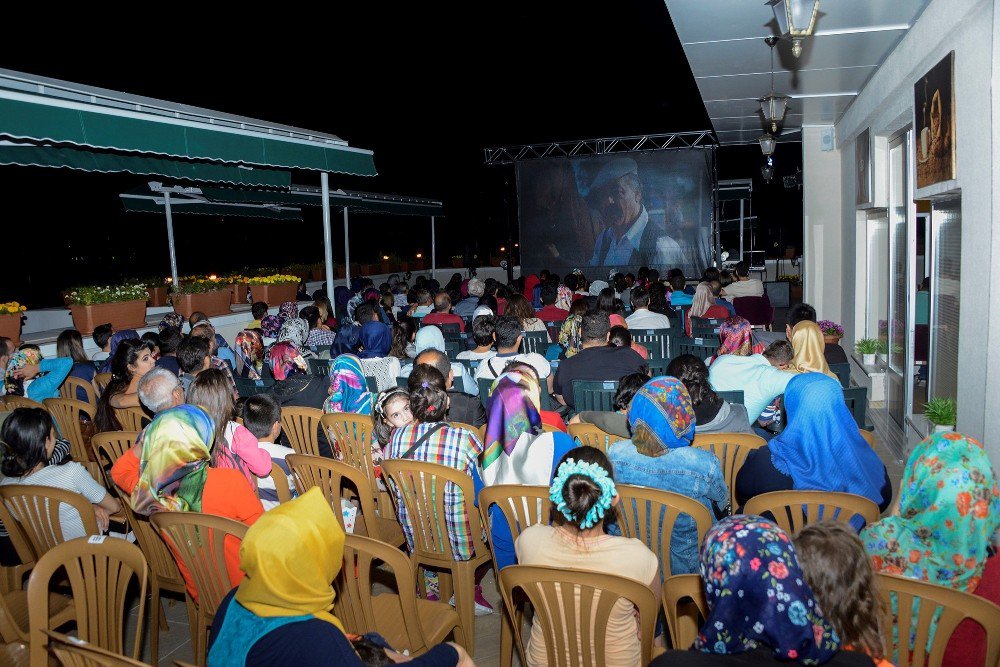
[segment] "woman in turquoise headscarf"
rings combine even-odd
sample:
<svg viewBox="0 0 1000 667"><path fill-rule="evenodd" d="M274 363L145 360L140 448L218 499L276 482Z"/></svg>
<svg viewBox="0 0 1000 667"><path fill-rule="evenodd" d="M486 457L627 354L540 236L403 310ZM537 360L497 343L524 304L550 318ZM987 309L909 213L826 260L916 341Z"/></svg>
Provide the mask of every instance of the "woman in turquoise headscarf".
<svg viewBox="0 0 1000 667"><path fill-rule="evenodd" d="M335 359L330 368L329 375L329 395L323 405L323 412L328 413L350 413L370 415L372 410L372 394L368 391L366 380L360 359L354 355L348 354L342 354Z"/></svg>

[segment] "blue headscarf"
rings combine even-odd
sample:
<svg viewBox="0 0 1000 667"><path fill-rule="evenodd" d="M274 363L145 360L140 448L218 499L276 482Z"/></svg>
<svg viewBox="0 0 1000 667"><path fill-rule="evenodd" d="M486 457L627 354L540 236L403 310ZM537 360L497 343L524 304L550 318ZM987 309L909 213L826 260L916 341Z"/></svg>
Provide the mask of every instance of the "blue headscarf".
<svg viewBox="0 0 1000 667"><path fill-rule="evenodd" d="M343 354L336 358L330 368L329 374L330 384L330 393L323 406L324 413L340 412L370 415L372 411L372 394L367 389L367 382L360 361L356 356L349 354Z"/></svg>
<svg viewBox="0 0 1000 667"><path fill-rule="evenodd" d="M353 295L350 289L344 286L339 286L334 288L334 315L338 321L345 319L347 314L347 305Z"/></svg>
<svg viewBox="0 0 1000 667"><path fill-rule="evenodd" d="M690 396L684 384L675 378L666 376L651 379L634 395L628 411L628 422L632 436L632 441L638 451L646 456L656 456L667 450L691 445L696 423L695 413Z"/></svg>
<svg viewBox="0 0 1000 667"><path fill-rule="evenodd" d="M358 355L361 359L366 359L386 357L389 353L392 343L392 331L386 324L376 321L370 321L361 326L360 331L360 342L363 349Z"/></svg>
<svg viewBox="0 0 1000 667"><path fill-rule="evenodd" d="M353 354L357 351L360 341L360 337L361 327L348 318L343 318L337 331L334 342L331 346L331 357L335 357L342 354Z"/></svg>
<svg viewBox="0 0 1000 667"><path fill-rule="evenodd" d="M883 501L881 491L884 482L885 468L878 456L859 432L858 426L845 403L841 386L837 381L821 373L806 373L795 376L787 385L784 400L788 415L788 424L783 432L770 441L769 446L772 462L778 471L793 478L793 489L845 492L863 496L881 505Z"/></svg>
<svg viewBox="0 0 1000 667"><path fill-rule="evenodd" d="M111 336L110 343L109 356L102 366L99 372L103 373L107 372L111 372L111 363L120 344L123 340L137 339L141 338L136 331L132 329L127 329L116 332Z"/></svg>
<svg viewBox="0 0 1000 667"><path fill-rule="evenodd" d="M414 344L417 355L428 349L435 349L442 352L446 352L445 340L441 331L437 326L431 325L424 325L416 333Z"/></svg>

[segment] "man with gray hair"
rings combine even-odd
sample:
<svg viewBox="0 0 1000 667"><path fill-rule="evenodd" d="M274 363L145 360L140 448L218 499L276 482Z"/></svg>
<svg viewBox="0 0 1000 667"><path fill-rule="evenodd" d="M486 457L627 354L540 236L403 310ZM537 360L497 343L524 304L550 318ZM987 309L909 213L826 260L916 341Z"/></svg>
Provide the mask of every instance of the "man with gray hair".
<svg viewBox="0 0 1000 667"><path fill-rule="evenodd" d="M467 283L468 296L454 305L452 312L462 318L471 318L473 315L485 290L485 284L480 278L473 278Z"/></svg>
<svg viewBox="0 0 1000 667"><path fill-rule="evenodd" d="M144 375L138 385L138 393L141 403L155 414L168 409L183 404L185 399L183 387L178 377L165 368L154 368Z"/></svg>

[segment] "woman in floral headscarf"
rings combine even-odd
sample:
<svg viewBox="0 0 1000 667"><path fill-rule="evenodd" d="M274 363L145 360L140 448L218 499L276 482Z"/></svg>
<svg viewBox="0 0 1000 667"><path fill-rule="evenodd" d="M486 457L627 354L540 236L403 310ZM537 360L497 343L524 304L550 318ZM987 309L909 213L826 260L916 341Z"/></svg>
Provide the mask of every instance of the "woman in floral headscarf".
<svg viewBox="0 0 1000 667"><path fill-rule="evenodd" d="M273 344L267 355L269 365L276 382L267 392L283 407L301 407L320 408L328 396L326 376L310 374L308 363L290 342ZM325 438L320 438L321 454L326 443Z"/></svg>
<svg viewBox="0 0 1000 667"><path fill-rule="evenodd" d="M278 334L277 341L279 343L287 342L295 346L305 358L315 355L305 346L308 338L309 331L309 327L306 321L300 318L296 317L284 321Z"/></svg>
<svg viewBox="0 0 1000 667"><path fill-rule="evenodd" d="M677 649L665 652L650 664L656 667L764 664L826 665L830 667L872 666L871 659L866 654L840 650L840 640L825 617L805 579L790 537L774 524L758 516L739 515L724 519L707 533L700 559L700 567L709 613L691 650Z"/></svg>
<svg viewBox="0 0 1000 667"><path fill-rule="evenodd" d="M711 365L715 358L727 354L746 356L763 353L765 346L754 341L752 326L744 317L735 316L726 319L719 328L720 347L707 365Z"/></svg>
<svg viewBox="0 0 1000 667"><path fill-rule="evenodd" d="M909 457L900 488L898 511L863 530L861 537L876 569L889 574L904 576L975 594L1000 605L1000 559L996 555L994 535L1000 527L1000 489L989 458L980 442L957 432L935 434L916 446ZM956 630L947 645L943 665L982 665L985 658L985 636L977 624L965 620Z"/></svg>
<svg viewBox="0 0 1000 667"><path fill-rule="evenodd" d="M370 415L372 410L372 394L367 390L367 386L360 360L355 355L344 354L337 357L329 369L329 394L323 405L323 411L327 413L340 412Z"/></svg>
<svg viewBox="0 0 1000 667"><path fill-rule="evenodd" d="M183 328L184 318L180 313L174 312L169 312L164 315L158 325L158 328L161 333L167 329L171 328L181 332Z"/></svg>
<svg viewBox="0 0 1000 667"><path fill-rule="evenodd" d="M278 314L283 320L287 320L299 317L299 310L296 302L292 301L287 301L280 304Z"/></svg>
<svg viewBox="0 0 1000 667"><path fill-rule="evenodd" d="M608 450L608 455L615 469L617 482L651 487L682 494L700 501L714 516L723 514L729 495L718 459L710 452L690 447L695 431L695 414L689 394L683 383L673 377L663 376L650 380L633 396L628 412L628 422L633 438L613 443ZM690 516L679 516L674 526L671 545L670 574L692 573L697 570L698 540L696 525Z"/></svg>
<svg viewBox="0 0 1000 667"><path fill-rule="evenodd" d="M240 377L258 380L262 379L262 371L264 356L264 349L262 337L255 330L245 329L236 335L236 354L241 363Z"/></svg>
<svg viewBox="0 0 1000 667"><path fill-rule="evenodd" d="M261 330L263 337L267 339L276 340L281 328L283 322L280 316L276 315L265 315L261 321Z"/></svg>

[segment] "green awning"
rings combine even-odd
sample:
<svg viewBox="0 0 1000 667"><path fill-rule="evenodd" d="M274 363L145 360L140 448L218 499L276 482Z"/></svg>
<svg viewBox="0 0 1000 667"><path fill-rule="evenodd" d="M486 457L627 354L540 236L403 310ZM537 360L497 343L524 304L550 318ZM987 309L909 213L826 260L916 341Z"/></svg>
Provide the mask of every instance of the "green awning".
<svg viewBox="0 0 1000 667"><path fill-rule="evenodd" d="M214 163L179 161L147 156L121 154L47 145L19 144L0 142L0 165L34 166L73 169L91 172L110 173L125 172L145 176L157 176L203 183L228 183L236 186L288 188L291 182L291 172Z"/></svg>
<svg viewBox="0 0 1000 667"><path fill-rule="evenodd" d="M175 160L209 161L284 169L299 169L367 176L376 175L372 152L350 146L337 136L209 110L6 70L0 70L0 138L43 145L64 145L128 154L149 154Z"/></svg>
<svg viewBox="0 0 1000 667"><path fill-rule="evenodd" d="M207 201L201 196L173 193L171 197L171 209L173 214L193 214L202 215L265 218L286 221L302 221L301 209L272 205L221 203ZM126 212L163 214L165 210L165 200L162 193L154 193L148 186L144 185L131 191L119 195Z"/></svg>
<svg viewBox="0 0 1000 667"><path fill-rule="evenodd" d="M403 215L438 216L442 215L443 207L441 201L392 195L351 191L337 190L329 192L329 199L331 206L348 209L353 212L381 213ZM221 188L202 188L202 193L208 200L221 202L268 204L317 207L322 205L322 196L319 189L300 186L291 186L290 192L275 192Z"/></svg>

